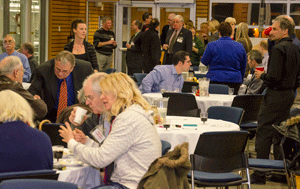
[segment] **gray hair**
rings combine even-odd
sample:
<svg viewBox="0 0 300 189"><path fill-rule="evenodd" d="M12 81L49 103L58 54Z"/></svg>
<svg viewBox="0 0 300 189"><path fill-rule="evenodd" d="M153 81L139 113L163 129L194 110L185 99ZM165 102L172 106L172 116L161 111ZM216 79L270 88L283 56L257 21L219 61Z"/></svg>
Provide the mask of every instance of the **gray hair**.
<svg viewBox="0 0 300 189"><path fill-rule="evenodd" d="M288 35L291 36L293 34L294 30L294 28L292 22L287 18L283 15L276 17L273 21L273 22L277 22L281 25L279 26L281 29L282 30L288 29Z"/></svg>
<svg viewBox="0 0 300 189"><path fill-rule="evenodd" d="M5 58L0 62L0 74L3 75L9 75L15 70L19 68L22 64L22 63L19 57L15 56L9 56Z"/></svg>
<svg viewBox="0 0 300 189"><path fill-rule="evenodd" d="M30 42L26 42L22 44L21 43L21 47L26 48L24 49L28 50L28 53L32 55L33 53L34 55L34 47Z"/></svg>
<svg viewBox="0 0 300 189"><path fill-rule="evenodd" d="M252 50L247 54L250 60L254 60L259 64L263 63L262 62L262 53L261 55L260 51L256 50Z"/></svg>
<svg viewBox="0 0 300 189"><path fill-rule="evenodd" d="M290 20L291 23L294 31L292 32L295 33L296 32L295 27L295 23L292 17L291 17L287 15L281 15L277 17L288 18L286 19Z"/></svg>
<svg viewBox="0 0 300 189"><path fill-rule="evenodd" d="M180 21L180 22L184 23L184 18L180 15L176 15L176 17L175 15L173 19L179 19Z"/></svg>
<svg viewBox="0 0 300 189"><path fill-rule="evenodd" d="M4 90L0 92L0 122L22 121L25 123L29 124L30 126L34 128L35 126L34 122L33 121L33 117L34 115L33 110L29 104L22 96L17 93L10 90Z"/></svg>
<svg viewBox="0 0 300 189"><path fill-rule="evenodd" d="M71 63L72 66L75 66L75 57L71 52L67 51L61 51L60 53L56 55L55 60L56 61L62 61L60 62L64 65L68 63Z"/></svg>
<svg viewBox="0 0 300 189"><path fill-rule="evenodd" d="M107 20L110 20L111 22L111 18L107 16L103 16L102 19L102 24L106 23Z"/></svg>
<svg viewBox="0 0 300 189"><path fill-rule="evenodd" d="M90 75L84 80L83 84L83 88L85 87L87 82L90 81L92 84L92 90L96 93L100 95L101 95L101 92L100 83L103 78L108 75L109 74L107 74L103 72L96 72L98 73L94 73Z"/></svg>

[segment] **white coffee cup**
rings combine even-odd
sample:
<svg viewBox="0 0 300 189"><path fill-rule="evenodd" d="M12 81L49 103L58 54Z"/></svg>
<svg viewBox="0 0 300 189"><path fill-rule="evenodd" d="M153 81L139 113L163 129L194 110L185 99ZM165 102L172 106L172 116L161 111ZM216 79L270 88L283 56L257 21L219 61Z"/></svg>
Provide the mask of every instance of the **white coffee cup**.
<svg viewBox="0 0 300 189"><path fill-rule="evenodd" d="M76 110L74 121L75 122L79 124L83 121L82 120L86 114L87 112L87 110L83 108L79 107L77 107Z"/></svg>
<svg viewBox="0 0 300 189"><path fill-rule="evenodd" d="M111 40L114 40L114 38L111 38Z"/></svg>

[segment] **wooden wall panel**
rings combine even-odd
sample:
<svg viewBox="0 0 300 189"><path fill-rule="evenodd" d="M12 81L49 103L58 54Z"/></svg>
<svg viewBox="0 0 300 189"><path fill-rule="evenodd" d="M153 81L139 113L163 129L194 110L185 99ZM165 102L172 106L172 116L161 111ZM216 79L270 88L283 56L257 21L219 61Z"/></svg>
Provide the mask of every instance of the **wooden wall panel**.
<svg viewBox="0 0 300 189"><path fill-rule="evenodd" d="M73 19L80 18L86 21L86 0L63 0L65 1L57 0L49 0L49 30L48 53L48 59L54 58L59 52L63 50L64 46L68 43L67 39L70 34L70 24ZM114 3L109 3L107 2L102 4L104 5L103 10L101 10L101 7L96 7L94 3L89 3L89 29L88 40L91 44L93 41L93 37L94 33L98 28L98 16L102 16L105 15L110 16L114 21L113 15Z"/></svg>
<svg viewBox="0 0 300 189"><path fill-rule="evenodd" d="M196 23L194 24L197 29L197 18L207 18L208 20L209 14L209 0L196 0Z"/></svg>

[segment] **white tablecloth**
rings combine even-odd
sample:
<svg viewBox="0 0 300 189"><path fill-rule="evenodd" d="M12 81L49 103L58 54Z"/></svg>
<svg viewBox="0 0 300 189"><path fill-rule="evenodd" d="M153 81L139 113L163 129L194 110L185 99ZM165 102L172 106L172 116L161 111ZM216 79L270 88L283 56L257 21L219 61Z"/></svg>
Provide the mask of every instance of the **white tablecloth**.
<svg viewBox="0 0 300 189"><path fill-rule="evenodd" d="M100 185L100 172L99 170L89 166L87 164L83 164L83 166L79 166L75 167L67 166L66 169L67 170L57 171L59 174L58 181L62 181L77 184L79 188L86 189L87 189L95 187Z"/></svg>
<svg viewBox="0 0 300 189"><path fill-rule="evenodd" d="M228 95L214 94L210 94L209 97L202 97L196 96L196 98L197 104L199 109L201 109L201 112L206 112L209 107L214 106L231 106L233 99L236 96L234 95ZM160 93L147 93L143 94L143 96L151 105L155 99L162 98L162 94Z"/></svg>
<svg viewBox="0 0 300 189"><path fill-rule="evenodd" d="M212 119L208 119L208 120L204 125L200 118L191 117L173 116L167 116L167 122L172 124L170 129L160 128L163 126L156 126L158 132L161 140L163 140L168 141L171 145L171 150L176 146L183 143L184 142L188 142L189 144L189 152L190 154L194 153L200 134L205 133L203 132L220 131L239 131L240 129L239 125L229 122L221 120ZM176 128L172 127L175 123L180 125L187 124L197 124L197 127L188 128L184 126L182 127L184 128Z"/></svg>

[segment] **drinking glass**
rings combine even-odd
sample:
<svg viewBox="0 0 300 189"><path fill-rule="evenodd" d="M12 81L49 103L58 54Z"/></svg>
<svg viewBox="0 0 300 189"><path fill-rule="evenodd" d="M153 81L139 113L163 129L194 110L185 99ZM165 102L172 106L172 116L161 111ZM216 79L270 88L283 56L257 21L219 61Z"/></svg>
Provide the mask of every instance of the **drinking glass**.
<svg viewBox="0 0 300 189"><path fill-rule="evenodd" d="M61 145L57 145L52 147L53 151L54 157L55 158L57 159L57 163L61 157L62 159L64 148L65 147Z"/></svg>
<svg viewBox="0 0 300 189"><path fill-rule="evenodd" d="M192 93L195 94L196 94L197 90L198 90L198 86L192 86Z"/></svg>
<svg viewBox="0 0 300 189"><path fill-rule="evenodd" d="M228 93L229 95L233 95L234 93L234 88L228 88Z"/></svg>
<svg viewBox="0 0 300 189"><path fill-rule="evenodd" d="M206 112L201 112L200 115L201 120L203 123L204 125L207 120L208 118L208 113Z"/></svg>

